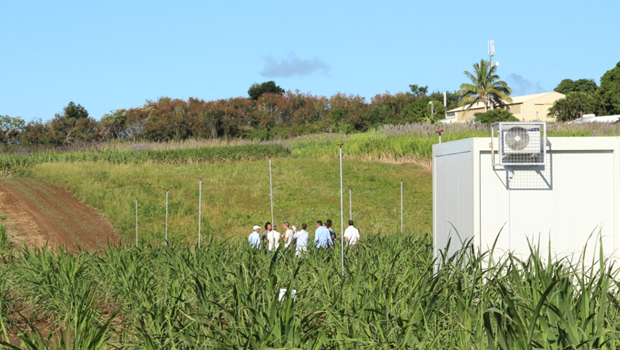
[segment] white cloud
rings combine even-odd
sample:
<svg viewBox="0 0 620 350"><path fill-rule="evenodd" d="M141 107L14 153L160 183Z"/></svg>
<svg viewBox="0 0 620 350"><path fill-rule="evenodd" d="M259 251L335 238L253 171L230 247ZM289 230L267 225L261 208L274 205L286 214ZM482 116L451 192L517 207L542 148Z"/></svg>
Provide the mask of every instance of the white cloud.
<svg viewBox="0 0 620 350"><path fill-rule="evenodd" d="M288 77L296 75L303 76L311 74L318 71L325 73L329 71L330 67L323 61L317 57L310 59L301 59L292 51L287 58L280 60L280 61L270 56L264 57L265 64L260 74L266 77Z"/></svg>

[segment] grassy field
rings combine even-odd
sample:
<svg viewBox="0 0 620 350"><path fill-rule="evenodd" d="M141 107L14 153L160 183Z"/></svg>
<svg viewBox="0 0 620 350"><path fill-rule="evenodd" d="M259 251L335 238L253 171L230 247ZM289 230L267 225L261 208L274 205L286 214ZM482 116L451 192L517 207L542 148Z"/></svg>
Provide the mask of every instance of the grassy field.
<svg viewBox="0 0 620 350"><path fill-rule="evenodd" d="M214 242L200 250L185 246L153 246L112 248L103 253L76 253L25 250L0 259L0 341L10 340L21 349L408 349L617 349L620 344L620 310L616 271L603 264L590 270L580 271L563 260L543 264L536 254L525 260L507 257L489 266L485 257L465 249L443 262L443 268L435 272L430 235L406 234L391 237L367 236L357 252L345 251L346 268L342 275L339 251L321 254L310 248L307 258L299 259L290 251L269 257L264 250L250 250L246 243ZM295 299L287 295L279 302L279 289L296 290Z"/></svg>
<svg viewBox="0 0 620 350"><path fill-rule="evenodd" d="M264 159L269 154L306 158L332 158L338 155L338 142L344 142L343 150L345 157L351 159L417 163L429 168L432 154L432 145L438 142L436 129L443 128L443 142L475 137L490 137L489 126L483 125L457 124L441 126L430 124L405 124L384 126L369 132L358 134L320 134L266 141L256 140L191 140L163 143L156 142L144 143L136 141L73 145L47 150L16 150L11 153L0 154L0 171L25 172L33 165L50 162L63 163L72 163L90 161L117 164L141 164L145 163L172 164L190 164L198 162L223 162ZM584 137L591 136L620 136L620 125L603 123L583 124L574 124L554 123L547 126L549 137L568 136Z"/></svg>
<svg viewBox="0 0 620 350"><path fill-rule="evenodd" d="M276 223L288 220L296 224L330 218L339 224L339 207L337 161L338 143L342 141L345 160L345 187L353 186L355 218L365 232L394 232L398 226L399 178L405 178L406 228L420 232L431 229L431 175L413 163L429 168L432 145L438 141L435 131L437 126L428 124L394 125L363 134L320 134L267 142L232 140L227 143L220 141L204 141L143 144L139 143L100 145L95 148L36 153L28 155L10 154L0 156L0 164L8 169L18 169L23 174L35 176L69 189L87 203L101 210L126 239L133 239L134 224L134 198L139 196L141 236L150 241L160 241L164 228L164 188L170 188L171 232L173 238L195 243L197 229L197 180L201 175L204 179L204 207L202 227L206 239L240 237L247 234L248 228L269 220L269 194L266 155L274 154L275 208ZM620 127L613 125L570 125L557 123L549 125L549 136L583 136L616 135L620 133ZM475 137L489 137L488 126L462 125L445 125L444 141Z"/></svg>
<svg viewBox="0 0 620 350"><path fill-rule="evenodd" d="M187 243L196 243L198 215L198 179L203 176L202 234L205 240L228 238L247 238L253 225L261 225L270 220L268 161L259 161L211 163L174 166L154 163L114 165L100 162L64 163L46 163L33 166L30 171L35 176L68 189L85 202L100 210L128 241L135 239L135 196L139 201L139 220L140 236L147 241L156 242L163 240L165 227L165 189L169 188L170 205L169 232L172 240ZM400 228L400 177L404 181L405 203L405 224L407 229L417 232L430 232L432 203L431 174L420 166L344 160L344 185L353 189L353 216L363 233L391 233ZM337 158L286 158L274 157L272 162L274 185L274 218L279 225L285 220L299 226L304 222L310 225L317 220L332 219L340 233L339 167ZM349 218L348 190L345 194L345 220Z"/></svg>
<svg viewBox="0 0 620 350"><path fill-rule="evenodd" d="M0 168L9 171L26 170L34 165L46 163L67 163L98 162L110 164L141 164L145 163L182 164L188 164L206 162L222 162L243 161L263 159L270 155L288 155L291 151L279 145L266 145L253 144L248 145L213 147L188 148L160 150L144 149L126 149L122 150L110 148L99 151L69 151L63 152L45 151L28 154L7 154L0 156Z"/></svg>
<svg viewBox="0 0 620 350"><path fill-rule="evenodd" d="M18 169L21 176L33 176L67 188L85 202L100 210L120 232L126 244L99 252L14 249L0 228L0 344L8 349L406 349L615 349L620 347L620 291L617 270L603 262L586 271L566 260L541 259L537 252L524 261L508 256L493 260L466 247L448 259L440 258L442 269L432 255L432 206L431 173L421 165L430 158L430 147L437 139L432 125L386 127L370 133L354 135L315 135L268 143L198 144L210 146L193 150L189 144L113 146L104 149L0 156L3 169ZM250 250L246 241L252 225L265 223L270 217L267 154L273 153L275 222L287 220L297 225L331 217L340 232L338 142L345 142L344 185L353 189L353 216L364 237L357 253L346 249L344 274L340 265L340 250L320 253L313 249L301 260L288 251L270 255L263 250ZM550 136L613 135L618 128L558 126L550 126ZM485 127L448 126L444 141L489 135ZM196 249L198 178L203 177L202 249ZM170 190L170 246L163 245L165 188ZM405 183L405 232L397 234L399 226L400 177ZM134 249L134 199L139 199L141 245ZM281 288L297 291L294 299L287 294L281 302L278 297ZM348 196L345 196L345 220L348 216Z"/></svg>

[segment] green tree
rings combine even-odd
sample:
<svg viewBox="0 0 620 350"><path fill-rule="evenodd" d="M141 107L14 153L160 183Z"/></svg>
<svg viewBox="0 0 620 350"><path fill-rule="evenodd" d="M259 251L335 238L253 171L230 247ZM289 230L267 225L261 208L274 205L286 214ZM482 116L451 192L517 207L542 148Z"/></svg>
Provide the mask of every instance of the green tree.
<svg viewBox="0 0 620 350"><path fill-rule="evenodd" d="M493 109L495 110L490 110L484 113L476 115L476 121L482 124L490 124L498 122L513 121L519 121L510 111L502 109Z"/></svg>
<svg viewBox="0 0 620 350"><path fill-rule="evenodd" d="M620 61L614 68L606 72L601 78L600 86L597 91L597 95L601 102L605 113L609 115L615 115L620 114Z"/></svg>
<svg viewBox="0 0 620 350"><path fill-rule="evenodd" d="M582 92L591 94L595 93L598 87L595 81L591 79L581 79L574 81L570 79L563 79L560 83L554 90L555 91L563 94L567 94L570 92Z"/></svg>
<svg viewBox="0 0 620 350"><path fill-rule="evenodd" d="M556 101L553 106L549 109L548 116L554 118L558 121L568 121L580 118L585 114L594 113L597 107L597 99L591 94L583 92L569 92L566 97Z"/></svg>
<svg viewBox="0 0 620 350"><path fill-rule="evenodd" d="M48 144L50 135L50 131L49 122L45 123L40 119L28 122L24 129L19 136L19 141L20 145L31 145L38 146Z"/></svg>
<svg viewBox="0 0 620 350"><path fill-rule="evenodd" d="M63 110L63 114L56 114L54 119L51 122L51 127L50 134L48 138L52 144L59 145L65 145L72 144L76 142L85 142L94 140L98 135L97 122L90 117L86 109L81 105L70 102Z"/></svg>
<svg viewBox="0 0 620 350"><path fill-rule="evenodd" d="M7 145L17 144L20 133L24 131L26 126L25 121L20 117L11 117L7 115L4 116L0 115L0 133L1 141Z"/></svg>
<svg viewBox="0 0 620 350"><path fill-rule="evenodd" d="M403 117L403 122L429 122L434 123L443 116L440 111L438 114L436 107L433 115L431 115L431 107L429 103L430 99L420 99L413 102L403 109L402 113Z"/></svg>
<svg viewBox="0 0 620 350"><path fill-rule="evenodd" d="M251 99L256 101L262 94L266 93L270 93L282 95L286 91L280 87L276 85L274 81L269 81L261 84L255 83L248 89L248 94Z"/></svg>
<svg viewBox="0 0 620 350"><path fill-rule="evenodd" d="M461 97L460 105L467 105L467 109L471 108L475 103L480 102L484 104L486 113L491 103L497 107L502 106L504 101L513 102L509 96L512 92L505 81L501 81L499 76L496 74L497 66L491 66L489 61L484 60L474 64L474 74L466 70L464 74L470 79L471 83L465 83L460 86L459 94Z"/></svg>
<svg viewBox="0 0 620 350"><path fill-rule="evenodd" d="M458 107L460 99L460 95L456 92L447 91L446 96L447 109L449 110ZM440 111L443 111L443 92L439 91L435 91L429 95L430 99L436 101L440 101L435 103L435 113L444 113L442 112L438 112L437 106L441 105Z"/></svg>
<svg viewBox="0 0 620 350"><path fill-rule="evenodd" d="M409 85L411 92L412 93L417 97L423 96L427 95L428 91L428 86L419 86L416 84L411 84L413 85Z"/></svg>
<svg viewBox="0 0 620 350"><path fill-rule="evenodd" d="M102 139L108 140L126 138L126 131L127 111L124 107L119 109L113 110L109 113L104 115L99 122L99 129Z"/></svg>

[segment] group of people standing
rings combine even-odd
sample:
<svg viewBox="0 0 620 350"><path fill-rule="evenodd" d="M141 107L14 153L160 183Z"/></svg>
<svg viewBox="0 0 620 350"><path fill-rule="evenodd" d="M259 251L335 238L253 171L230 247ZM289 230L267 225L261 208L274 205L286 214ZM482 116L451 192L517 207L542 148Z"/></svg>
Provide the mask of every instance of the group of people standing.
<svg viewBox="0 0 620 350"><path fill-rule="evenodd" d="M259 233L262 227L258 226L253 226L253 232L248 236L248 241L251 247L257 249L264 247L271 251L278 249L282 240L284 243L284 248L289 249L293 244L295 247L296 255L299 256L303 254L307 251L309 235L307 231L307 224L303 223L300 230L286 222L283 223L284 233L277 232L277 227L268 222L264 226L265 230L261 237ZM328 219L325 223L317 220L314 241L317 249L333 249L334 243L339 237L332 228L332 221ZM349 225L344 234L344 241L346 245L355 246L360 242L360 234L358 229L354 227L354 222L349 220Z"/></svg>

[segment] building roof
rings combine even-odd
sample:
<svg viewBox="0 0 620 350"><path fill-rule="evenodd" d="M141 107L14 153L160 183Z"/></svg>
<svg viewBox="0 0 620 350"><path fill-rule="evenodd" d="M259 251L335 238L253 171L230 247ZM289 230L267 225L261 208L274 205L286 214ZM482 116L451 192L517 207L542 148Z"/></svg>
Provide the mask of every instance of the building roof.
<svg viewBox="0 0 620 350"><path fill-rule="evenodd" d="M546 95L557 94L564 96L563 94L553 91L551 92L541 93L537 94L533 94L520 96L516 96L512 97L512 102L505 104L508 105L512 105L519 104L535 99L542 97ZM473 105L470 109L484 108L484 103L478 102ZM447 111L450 112L457 112L461 111L466 108L466 105Z"/></svg>
<svg viewBox="0 0 620 350"><path fill-rule="evenodd" d="M615 123L620 121L620 115L604 116L598 116L598 117L593 114L587 114L582 117L569 122L567 123L569 124L573 124L573 123L577 124L586 123L594 123L598 122L603 123Z"/></svg>

